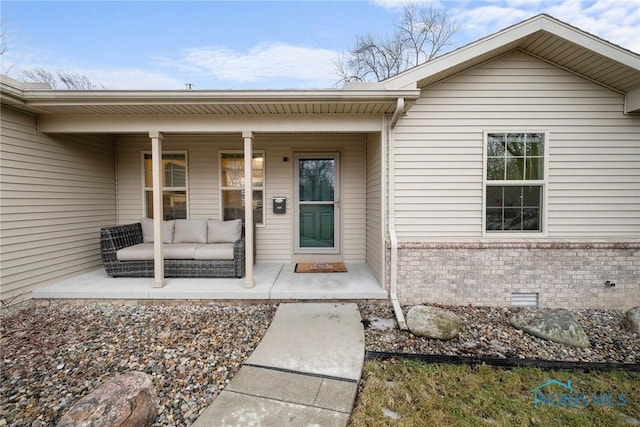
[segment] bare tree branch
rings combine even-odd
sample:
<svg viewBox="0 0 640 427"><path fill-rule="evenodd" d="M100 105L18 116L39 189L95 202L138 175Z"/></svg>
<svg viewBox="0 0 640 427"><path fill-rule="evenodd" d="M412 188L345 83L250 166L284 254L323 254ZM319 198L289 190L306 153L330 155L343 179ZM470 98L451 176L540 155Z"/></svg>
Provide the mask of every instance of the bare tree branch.
<svg viewBox="0 0 640 427"><path fill-rule="evenodd" d="M4 32L0 32L0 56L4 54L7 50L7 47L5 34Z"/></svg>
<svg viewBox="0 0 640 427"><path fill-rule="evenodd" d="M24 70L22 74L23 80L30 82L37 82L48 83L54 90L57 86L57 81L55 75L51 72L40 67L32 67L34 68Z"/></svg>
<svg viewBox="0 0 640 427"><path fill-rule="evenodd" d="M70 90L87 90L100 89L95 85L94 85L88 77L83 75L78 74L64 73L58 73L58 77L63 84Z"/></svg>
<svg viewBox="0 0 640 427"><path fill-rule="evenodd" d="M339 55L335 62L337 75L341 76L339 82L358 81L381 81L410 68L430 60L436 56L446 47L450 45L451 37L457 32L458 27L448 16L446 10L436 8L432 5L428 9L420 8L413 3L408 3L403 6L403 13L392 34L387 36L378 36L367 34L357 36L353 47L345 54Z"/></svg>
<svg viewBox="0 0 640 427"><path fill-rule="evenodd" d="M0 19L0 57L5 54L8 50L6 39L6 34L4 30L5 26L4 21ZM10 65L5 64L0 60L0 65L3 67L0 69L0 73L5 75L9 75L10 71L13 67L13 64L8 64Z"/></svg>
<svg viewBox="0 0 640 427"><path fill-rule="evenodd" d="M107 89L104 85L96 86L86 75L59 72L55 74L41 67L34 67L23 71L22 76L23 80L30 82L41 82L48 83L55 90L61 82L67 90L86 90Z"/></svg>

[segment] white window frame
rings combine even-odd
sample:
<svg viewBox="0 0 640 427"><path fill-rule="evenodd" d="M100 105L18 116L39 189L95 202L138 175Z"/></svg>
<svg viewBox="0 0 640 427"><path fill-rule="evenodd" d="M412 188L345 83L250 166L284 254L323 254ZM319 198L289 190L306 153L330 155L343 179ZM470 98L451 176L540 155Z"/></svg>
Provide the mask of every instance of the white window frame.
<svg viewBox="0 0 640 427"><path fill-rule="evenodd" d="M482 219L481 223L482 231L482 235L488 237L504 238L513 237L520 238L543 237L547 235L548 229L548 188L549 166L549 143L550 133L548 130L530 129L497 129L485 130L483 134L483 175L482 198ZM543 179L537 180L491 180L487 179L488 159L488 134L500 134L523 133L536 133L544 135L544 140ZM540 230L530 231L526 231L518 230L514 231L504 230L488 231L486 228L487 215L486 211L487 205L487 186L512 186L516 187L527 186L541 186L541 206L540 219L541 223Z"/></svg>
<svg viewBox="0 0 640 427"><path fill-rule="evenodd" d="M163 150L161 155L170 154L180 154L185 156L185 187L163 187L163 191L185 191L186 205L186 216L188 219L190 210L189 203L189 167L188 150ZM146 219L148 210L147 203L147 191L153 192L153 187L146 187L145 155L152 155L152 151L143 151L141 154L141 170L142 192L142 217Z"/></svg>
<svg viewBox="0 0 640 427"><path fill-rule="evenodd" d="M219 207L219 216L220 220L224 220L223 191L228 190L239 190L243 192L245 191L244 186L238 187L222 186L222 159L224 154L244 154L244 150L220 150L218 153L218 184L219 189L218 193ZM252 150L252 156L256 154L261 154L263 161L263 182L261 187L252 186L252 191L262 191L262 222L256 223L256 227L265 227L267 222L266 197L266 150Z"/></svg>

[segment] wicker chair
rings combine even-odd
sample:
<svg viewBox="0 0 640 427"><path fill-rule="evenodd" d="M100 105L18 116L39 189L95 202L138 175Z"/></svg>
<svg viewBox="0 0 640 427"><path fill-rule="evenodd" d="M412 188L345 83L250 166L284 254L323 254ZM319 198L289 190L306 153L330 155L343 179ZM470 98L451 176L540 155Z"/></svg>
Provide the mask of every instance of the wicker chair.
<svg viewBox="0 0 640 427"><path fill-rule="evenodd" d="M140 223L129 224L102 228L100 242L103 265L108 275L114 277L154 277L154 260L136 261L119 261L116 254L119 249L138 244L143 242L142 228ZM242 231L242 237L234 243L234 260L198 260L164 259L165 277L231 277L240 278L245 275L245 241L243 224Z"/></svg>

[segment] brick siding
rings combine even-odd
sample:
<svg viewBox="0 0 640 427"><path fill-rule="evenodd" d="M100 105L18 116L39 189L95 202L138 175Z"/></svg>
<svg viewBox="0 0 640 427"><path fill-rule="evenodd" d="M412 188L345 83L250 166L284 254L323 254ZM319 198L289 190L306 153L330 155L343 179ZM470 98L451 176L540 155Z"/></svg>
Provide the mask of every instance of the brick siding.
<svg viewBox="0 0 640 427"><path fill-rule="evenodd" d="M440 242L400 243L398 250L398 296L401 303L412 305L423 303L456 305L511 306L511 293L539 293L539 307L556 308L594 308L623 309L640 305L640 242L510 242ZM604 286L607 280L614 282L616 287Z"/></svg>

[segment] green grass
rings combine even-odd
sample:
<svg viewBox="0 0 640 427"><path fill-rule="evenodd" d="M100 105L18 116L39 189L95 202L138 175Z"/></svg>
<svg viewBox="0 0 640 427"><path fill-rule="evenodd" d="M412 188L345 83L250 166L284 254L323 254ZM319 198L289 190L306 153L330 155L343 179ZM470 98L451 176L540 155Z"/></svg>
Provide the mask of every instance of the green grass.
<svg viewBox="0 0 640 427"><path fill-rule="evenodd" d="M532 368L503 369L484 366L474 367L463 365L430 364L412 361L370 361L365 364L362 387L349 423L349 427L364 426L485 426L623 426L636 425L634 420L640 420L640 374L626 371L548 371ZM613 393L615 398L620 393L626 397L626 406L612 407L608 406L566 407L541 406L534 408L534 389L551 379L566 383L570 380L574 391L591 397L594 393ZM560 386L552 385L542 390L548 394L565 392ZM389 410L398 415L395 419L384 414Z"/></svg>

